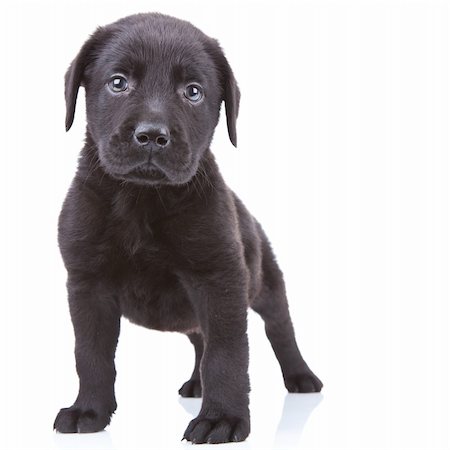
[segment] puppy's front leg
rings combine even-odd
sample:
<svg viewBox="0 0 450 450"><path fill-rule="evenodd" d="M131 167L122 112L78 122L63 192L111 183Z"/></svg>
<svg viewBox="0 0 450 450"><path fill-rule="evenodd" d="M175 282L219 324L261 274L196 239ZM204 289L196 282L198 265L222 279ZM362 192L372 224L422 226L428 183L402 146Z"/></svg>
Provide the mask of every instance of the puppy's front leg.
<svg viewBox="0 0 450 450"><path fill-rule="evenodd" d="M74 329L76 342L75 347L76 366L79 379L79 394L74 404L69 408L62 408L55 419L54 427L57 431L65 433L88 432L100 431L108 425L112 414L116 408L114 385L116 375L114 361L115 352L119 334L120 324L120 311L117 300L104 288L98 280L88 281L69 276L68 287L70 312Z"/></svg>
<svg viewBox="0 0 450 450"><path fill-rule="evenodd" d="M183 437L194 443L219 443L245 440L250 430L248 402L249 383L248 374L247 306L247 288L242 273L229 273L212 282L202 282L192 290L192 296L204 337L205 347L201 365L201 376L203 396L202 408L197 418L191 421Z"/></svg>

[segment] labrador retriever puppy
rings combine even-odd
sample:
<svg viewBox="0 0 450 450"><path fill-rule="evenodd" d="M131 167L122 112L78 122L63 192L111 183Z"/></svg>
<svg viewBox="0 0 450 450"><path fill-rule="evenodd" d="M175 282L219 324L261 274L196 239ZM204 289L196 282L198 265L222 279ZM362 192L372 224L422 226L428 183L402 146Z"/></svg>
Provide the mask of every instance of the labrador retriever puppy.
<svg viewBox="0 0 450 450"><path fill-rule="evenodd" d="M75 353L80 392L71 408L60 409L53 427L63 433L94 432L104 429L116 408L114 385L116 373L114 361L121 315L141 326L163 331L176 331L187 335L195 348L195 365L191 378L178 390L182 397L203 397L201 412L187 427L183 438L194 443L244 441L250 432L247 322L247 307L251 307L263 317L267 336L279 361L287 390L296 393L319 392L323 386L299 353L288 309L283 278L263 229L223 180L210 149L222 102L225 106L230 141L236 146L236 124L240 95L233 73L218 43L187 22L159 14L137 14L97 29L84 45L68 69L65 80L66 130L73 124L78 87L84 86L86 94L87 124L85 145L81 152L77 171L63 206L59 222L59 244L68 275L67 286L71 317L76 338Z"/></svg>

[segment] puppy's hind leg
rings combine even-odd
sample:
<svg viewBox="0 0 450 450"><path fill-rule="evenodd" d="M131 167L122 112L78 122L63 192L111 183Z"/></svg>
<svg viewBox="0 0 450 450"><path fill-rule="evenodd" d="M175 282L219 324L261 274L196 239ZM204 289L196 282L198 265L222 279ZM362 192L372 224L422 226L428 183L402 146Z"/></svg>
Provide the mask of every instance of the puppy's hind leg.
<svg viewBox="0 0 450 450"><path fill-rule="evenodd" d="M262 281L263 285L259 294L250 306L261 316L265 323L265 331L281 367L285 385L288 391L301 393L320 392L323 385L317 376L313 373L304 360L297 346L293 325L290 317L284 282L282 273L278 266L267 238L264 235L262 243L262 264L263 276Z"/></svg>
<svg viewBox="0 0 450 450"><path fill-rule="evenodd" d="M190 379L184 383L182 387L179 390L179 394L183 397L196 397L198 398L202 396L202 392L200 376L200 365L203 354L204 347L202 334L195 332L188 334L188 338L194 346L195 352L195 364L193 372Z"/></svg>

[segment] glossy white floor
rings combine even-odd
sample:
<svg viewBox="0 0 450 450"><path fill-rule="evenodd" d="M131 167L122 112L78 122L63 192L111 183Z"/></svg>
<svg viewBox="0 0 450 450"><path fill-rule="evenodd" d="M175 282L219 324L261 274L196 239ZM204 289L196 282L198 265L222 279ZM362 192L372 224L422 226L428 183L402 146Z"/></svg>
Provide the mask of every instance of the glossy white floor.
<svg viewBox="0 0 450 450"><path fill-rule="evenodd" d="M356 329L349 323L349 329L336 325L333 332L343 333L334 337L325 332L323 339L329 349L310 343L319 334L307 325L317 326L319 319L297 321L298 335L303 337L305 354L311 365L324 381L325 387L321 394L286 394L276 361L265 338L260 320L252 312L250 319L251 364L250 369L252 384L251 402L252 433L245 443L222 445L226 448L290 450L295 449L340 449L344 450L395 449L448 449L449 440L448 429L449 413L448 380L437 369L446 365L445 355L435 353L436 360L425 357L427 365L418 370L415 358L407 359L410 351L403 344L401 335L394 336L391 345L373 336L370 328L360 331L356 342L347 341ZM76 393L77 383L69 341L71 332L66 313L57 312L66 318L57 327L59 336L42 334L36 338L39 345L55 351L55 357L36 348L32 355L18 356L15 362L21 370L8 380L12 386L3 397L9 407L3 411L0 447L5 449L106 450L177 449L190 448L192 444L180 441L186 425L200 408L201 399L181 399L176 391L189 374L193 357L190 345L184 336L152 332L124 322L117 357L118 378L116 391L119 406L110 426L104 432L82 435L55 434L52 430L54 416L60 407L70 405ZM373 354L373 341L379 341L380 351ZM361 351L350 355L351 344ZM403 351L393 357L397 344ZM19 339L18 345L34 345ZM10 365L5 372L13 375ZM300 323L306 324L300 333Z"/></svg>
<svg viewBox="0 0 450 450"><path fill-rule="evenodd" d="M273 399L270 410L263 414L253 413L253 429L251 437L245 442L236 444L223 444L220 448L253 449L289 449L308 448L307 438L302 438L305 426L312 412L322 400L322 394L312 394L310 395L287 395L280 401ZM76 436L62 435L55 435L54 439L55 447L59 449L117 449L122 448L126 449L173 448L191 448L192 444L179 442L179 436L175 437L173 431L169 430L166 424L160 423L153 432L148 428L137 432L131 437L128 432L123 434L114 426L96 435L80 435ZM169 421L174 417L184 417L188 419L195 416L200 408L201 399L184 399L180 398L178 404L167 408L160 418ZM165 436L155 436L163 430L169 434ZM218 448L216 446L204 445L200 448L207 447ZM273 423L269 425L268 421L273 419ZM183 422L171 422L177 425ZM269 405L262 405L265 409Z"/></svg>

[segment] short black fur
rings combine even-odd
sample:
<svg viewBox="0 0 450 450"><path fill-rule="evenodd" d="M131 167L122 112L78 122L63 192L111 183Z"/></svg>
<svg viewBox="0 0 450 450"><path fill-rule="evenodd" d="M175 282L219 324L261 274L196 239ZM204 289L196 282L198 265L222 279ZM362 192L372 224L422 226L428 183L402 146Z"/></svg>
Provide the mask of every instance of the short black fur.
<svg viewBox="0 0 450 450"><path fill-rule="evenodd" d="M298 349L288 309L283 278L268 241L261 227L223 180L209 147L224 101L230 140L236 145L236 124L240 94L232 71L218 43L187 22L159 14L139 14L98 29L84 45L66 73L67 130L73 124L78 86L86 89L87 121L86 142L80 156L78 169L63 206L59 223L59 244L68 275L67 283L70 311L76 338L76 366L80 381L79 394L72 407L60 410L54 424L56 431L68 433L100 431L108 424L116 406L114 390L115 372L114 358L122 315L137 324L153 329L185 333L194 345L196 358L193 374L178 392L185 397L204 397L200 413L188 426L183 437L193 443L241 441L249 435L247 308L252 307L264 320L267 335L279 361L288 392L318 392L323 385L307 366ZM110 78L118 74L128 80L128 89L117 94L109 88ZM196 104L183 94L191 82L201 87L204 97ZM136 139L137 126L150 129L146 145ZM150 133L155 129L167 137L162 148Z"/></svg>

